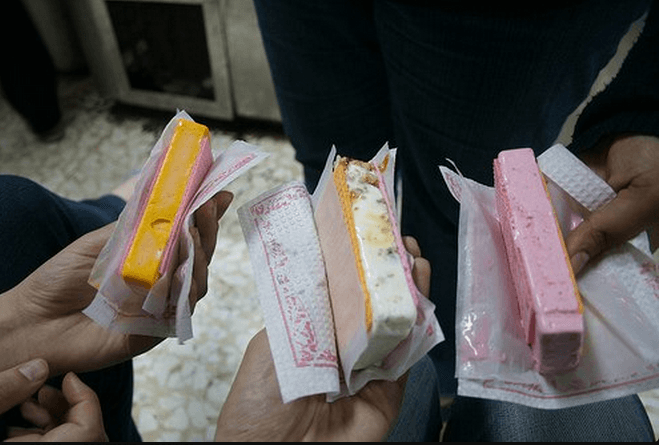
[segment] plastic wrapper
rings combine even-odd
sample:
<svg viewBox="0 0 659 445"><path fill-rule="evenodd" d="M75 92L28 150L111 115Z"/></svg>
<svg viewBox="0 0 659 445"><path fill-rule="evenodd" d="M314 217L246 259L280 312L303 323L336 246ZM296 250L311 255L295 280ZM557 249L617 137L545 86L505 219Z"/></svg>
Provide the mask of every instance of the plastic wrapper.
<svg viewBox="0 0 659 445"><path fill-rule="evenodd" d="M171 259L168 263L161 265L162 275L148 291L126 284L120 273L121 262L127 250L144 204L166 149L171 140L175 125L179 119L193 120L186 112L180 111L170 121L153 147L147 160L141 170L135 190L119 217L114 231L99 255L88 280L98 291L93 301L83 312L99 324L120 332L161 337L176 337L182 342L192 337L191 309L196 301L191 301L190 290L192 279L194 252L194 242L189 230L194 223L194 212L236 178L265 158L267 154L253 146L242 141L237 141L218 155L188 205L179 226L172 228L175 238L170 243L183 251L174 251L165 258ZM177 241L183 236L183 242Z"/></svg>
<svg viewBox="0 0 659 445"><path fill-rule="evenodd" d="M434 314L434 305L416 290L417 319L411 333L379 364L355 371L353 365L364 347L367 335L363 313L363 300L351 301L343 295L336 295L335 283L356 279L355 264L349 256L345 257L347 240L327 228L344 226L341 210L326 199L325 191L334 187L331 174L335 153L333 149L314 195L310 196L303 184L295 182L267 192L239 209L239 215L248 245L282 398L286 402L314 394L326 394L329 401L356 393L372 379L396 380L444 337ZM376 165L386 164L387 168L382 174L389 196L393 196L393 173L396 152L385 147L370 161ZM343 263L341 270L328 268L328 262ZM337 331L348 331L349 337L337 338ZM403 258L411 269L411 255ZM342 310L337 310L337 300L342 300Z"/></svg>
<svg viewBox="0 0 659 445"><path fill-rule="evenodd" d="M584 304L585 338L580 365L574 370L557 376L543 376L534 370L530 347L525 343L519 318L519 311L494 203L495 189L475 182L445 167L439 168L453 195L460 203L456 335L458 394L513 402L539 408L556 409L616 398L659 387L659 268L651 255L647 234L643 233L588 265L576 278ZM613 198L615 194L606 183L561 145L555 145L538 157L539 166L547 179L548 189L562 232L566 234L593 211Z"/></svg>

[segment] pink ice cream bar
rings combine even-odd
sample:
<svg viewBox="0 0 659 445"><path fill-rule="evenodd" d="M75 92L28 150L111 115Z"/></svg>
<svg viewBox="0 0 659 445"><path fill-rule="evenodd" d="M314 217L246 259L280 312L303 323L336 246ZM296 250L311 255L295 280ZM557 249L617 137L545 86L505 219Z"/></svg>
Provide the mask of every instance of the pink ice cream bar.
<svg viewBox="0 0 659 445"><path fill-rule="evenodd" d="M496 191L496 207L505 243L508 260L517 296L523 330L534 357L536 369L543 374L558 374L574 369L579 364L584 336L583 308L560 229L555 216L543 177L539 170L533 151L529 149L503 150L494 161L494 180Z"/></svg>

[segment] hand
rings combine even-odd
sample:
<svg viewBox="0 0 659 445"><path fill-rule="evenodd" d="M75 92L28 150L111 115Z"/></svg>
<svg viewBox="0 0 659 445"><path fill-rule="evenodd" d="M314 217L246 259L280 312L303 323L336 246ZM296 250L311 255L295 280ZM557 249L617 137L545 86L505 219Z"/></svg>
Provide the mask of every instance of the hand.
<svg viewBox="0 0 659 445"><path fill-rule="evenodd" d="M36 357L47 359L53 376L70 370L78 372L94 370L123 361L155 346L163 339L145 336L123 334L109 330L97 324L81 312L94 298L96 291L87 281L95 260L112 233L114 225L109 225L80 238L44 264L13 289L0 296L0 370ZM195 302L206 293L207 267L214 251L218 228L218 221L227 209L233 197L229 192L221 192L195 212L196 227L192 234L196 244L191 302Z"/></svg>
<svg viewBox="0 0 659 445"><path fill-rule="evenodd" d="M96 442L108 440L104 430L103 421L99 400L93 390L87 386L73 373L69 373L63 378L62 391L44 385L39 392L36 400L30 398L21 405L20 410L24 419L33 424L36 428L9 427L9 441L26 441L33 442L37 441ZM44 381L49 372L46 365L43 377ZM29 381L29 386L35 385L36 381Z"/></svg>
<svg viewBox="0 0 659 445"><path fill-rule="evenodd" d="M47 380L49 373L48 363L42 359L35 359L28 362L0 372L0 414L3 414L13 407L23 402L32 396Z"/></svg>
<svg viewBox="0 0 659 445"><path fill-rule="evenodd" d="M325 395L317 395L304 398L286 404L282 403L272 358L265 330L261 330L250 342L230 392L220 414L217 424L216 441L234 440L239 441L370 441L383 439L396 420L402 402L407 375L394 382L384 381L370 381L357 395L340 399L332 403L327 403ZM415 258L413 275L421 293L428 295L430 280L430 264L421 257L417 242L408 236L405 240L406 247Z"/></svg>
<svg viewBox="0 0 659 445"><path fill-rule="evenodd" d="M627 241L646 229L650 229L652 249L659 247L659 138L648 136L622 136L612 141L608 140L584 155L583 160L616 191L617 195L612 201L591 214L566 237L566 245L575 273L582 269L585 264L605 251Z"/></svg>

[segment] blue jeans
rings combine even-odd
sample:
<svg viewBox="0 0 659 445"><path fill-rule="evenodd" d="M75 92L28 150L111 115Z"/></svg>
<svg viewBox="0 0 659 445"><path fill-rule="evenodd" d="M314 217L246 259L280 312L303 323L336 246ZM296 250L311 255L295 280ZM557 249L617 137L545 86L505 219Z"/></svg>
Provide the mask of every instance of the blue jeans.
<svg viewBox="0 0 659 445"><path fill-rule="evenodd" d="M451 158L466 176L486 184L492 184L492 160L500 150L524 146L533 148L538 154L553 144L567 116L585 99L598 72L609 61L630 24L647 10L650 0L619 1L527 2L520 11L514 2L496 2L497 12L469 8L479 2L435 1L344 0L322 1L293 0L279 1L255 0L259 24L285 129L304 168L306 184L313 190L332 144L336 145L340 154L368 160L386 141L398 148L398 172L403 182L402 233L416 236L423 254L432 264L431 297L437 308L437 316L447 339L429 353L437 370L442 395L455 395L455 303L457 268L457 232L458 206L446 188L437 167ZM601 427L582 425L585 431ZM599 405L583 408L597 410Z"/></svg>
<svg viewBox="0 0 659 445"><path fill-rule="evenodd" d="M426 356L412 367L408 379L404 398L399 416L388 437L388 442L438 441L442 420L448 423L442 439L449 442L550 441L654 441L651 424L638 397L626 397L599 403L558 410L542 410L511 403L467 397L457 397L449 408L440 411L438 380L431 360Z"/></svg>
<svg viewBox="0 0 659 445"><path fill-rule="evenodd" d="M390 432L387 441L395 442L438 441L442 425L441 420L439 397L439 387L433 364L430 358L426 356L411 368L408 378L404 397L400 412L397 420Z"/></svg>
<svg viewBox="0 0 659 445"><path fill-rule="evenodd" d="M30 180L16 176L0 175L0 244L2 248L0 260L0 293L7 291L19 283L42 264L76 239L117 219L125 203L120 197L109 195L98 199L78 202L66 199L56 195ZM131 360L100 370L79 374L80 378L96 392L101 404L105 429L110 441L141 441L140 436L131 417L133 390L133 372ZM6 425L14 425L21 421L17 411L13 410L0 417L0 439L6 438ZM61 377L50 379L48 384L59 387L61 383Z"/></svg>

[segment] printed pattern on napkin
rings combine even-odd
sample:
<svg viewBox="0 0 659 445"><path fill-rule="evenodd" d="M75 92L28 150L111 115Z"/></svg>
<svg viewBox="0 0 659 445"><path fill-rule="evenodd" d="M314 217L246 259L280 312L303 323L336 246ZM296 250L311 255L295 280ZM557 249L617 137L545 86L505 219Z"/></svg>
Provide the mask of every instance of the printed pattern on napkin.
<svg viewBox="0 0 659 445"><path fill-rule="evenodd" d="M255 199L238 210L241 224L249 249L254 271L261 271L255 277L281 391L284 402L290 401L305 395L338 392L338 360L324 263L311 210L311 201L304 185L297 181L280 187Z"/></svg>

